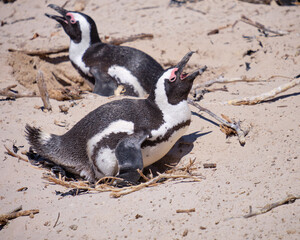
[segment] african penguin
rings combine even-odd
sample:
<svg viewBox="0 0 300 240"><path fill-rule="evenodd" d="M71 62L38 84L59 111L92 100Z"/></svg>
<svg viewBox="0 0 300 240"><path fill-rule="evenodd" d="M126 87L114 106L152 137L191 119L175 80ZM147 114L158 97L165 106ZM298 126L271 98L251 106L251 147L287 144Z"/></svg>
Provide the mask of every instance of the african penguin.
<svg viewBox="0 0 300 240"><path fill-rule="evenodd" d="M157 80L162 74L164 70L152 57L137 49L123 46L118 46L102 43L99 37L96 25L92 18L85 14L73 11L68 11L54 4L50 4L49 7L55 10L63 16L44 14L48 17L55 20L61 24L64 30L70 38L69 57L73 66L78 70L78 72L94 86L93 92L103 96L108 96L113 95L118 86L122 85L125 91L124 94L132 96L143 97L150 93Z"/></svg>
<svg viewBox="0 0 300 240"><path fill-rule="evenodd" d="M81 176L92 182L105 176L116 176L122 178L125 182L136 183L140 176L136 169L142 169L161 159L172 147L180 137L184 134L191 122L191 113L187 102L187 98L195 78L200 74L199 70L187 75L182 70L194 52L189 52L177 65L164 71L157 81L147 99L125 99L117 100L104 104L88 114L63 135L60 136L43 132L37 128L26 125L26 137L33 148L37 153L59 165L66 170Z"/></svg>

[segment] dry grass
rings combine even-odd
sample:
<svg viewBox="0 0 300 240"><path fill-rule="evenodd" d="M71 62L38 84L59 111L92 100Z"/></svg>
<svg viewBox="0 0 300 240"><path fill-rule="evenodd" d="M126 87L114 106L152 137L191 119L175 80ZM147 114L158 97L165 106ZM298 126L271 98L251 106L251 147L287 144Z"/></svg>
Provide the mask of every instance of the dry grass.
<svg viewBox="0 0 300 240"><path fill-rule="evenodd" d="M147 187L153 187L174 180L182 181L183 180L188 180L198 182L206 178L201 175L196 175L192 172L197 169L194 165L196 159L191 160L184 166L173 167L163 173L158 173L154 178L152 172L150 177L146 177L143 172L138 170L144 182L142 182L137 185L128 186L120 188L114 185L118 181L122 181L122 179L115 177L110 177L108 176L100 179L94 184L92 184L87 181L76 180L63 177L59 174L57 177L46 168L42 166L38 169L48 170L46 171L48 172L43 174L43 178L53 184L60 185L73 190L77 190L76 195L82 190L89 193L106 192L111 192L110 196L116 198L135 192ZM29 161L15 153L5 146L7 154L20 160L27 161Z"/></svg>
<svg viewBox="0 0 300 240"><path fill-rule="evenodd" d="M64 187L69 188L81 190L85 190L90 193L101 192L111 192L109 196L116 198L135 192L147 187L152 187L174 180L182 180L186 179L197 182L206 179L202 176L192 174L191 171L197 168L192 167L196 160L190 160L186 166L178 168L175 167L161 174L159 172L157 176L148 178L140 171L141 176L145 182L142 182L137 185L127 186L122 188L114 186L115 181L121 179L114 177L105 177L101 179L94 185L91 184L86 181L76 181L78 180L70 181L66 180L65 177L61 177L57 178L51 174L44 174L43 178L52 183L64 186Z"/></svg>

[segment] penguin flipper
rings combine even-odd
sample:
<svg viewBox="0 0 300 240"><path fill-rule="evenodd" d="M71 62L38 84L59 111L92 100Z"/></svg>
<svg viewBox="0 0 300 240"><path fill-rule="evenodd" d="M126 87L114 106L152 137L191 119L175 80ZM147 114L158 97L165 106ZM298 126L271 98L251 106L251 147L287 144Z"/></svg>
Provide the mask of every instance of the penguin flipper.
<svg viewBox="0 0 300 240"><path fill-rule="evenodd" d="M95 84L93 92L98 94L102 96L109 96L114 95L114 91L117 87L118 85L116 81L116 80L106 73L100 71L99 68L95 67L91 67L90 72L92 74L95 79Z"/></svg>
<svg viewBox="0 0 300 240"><path fill-rule="evenodd" d="M115 153L118 161L119 167L119 173L117 177L124 179L126 186L126 182L129 183L136 184L140 178L140 174L138 173L137 169L142 170L143 168L143 161L141 149L141 143L150 135L145 131L140 131L129 136L121 140L117 145Z"/></svg>

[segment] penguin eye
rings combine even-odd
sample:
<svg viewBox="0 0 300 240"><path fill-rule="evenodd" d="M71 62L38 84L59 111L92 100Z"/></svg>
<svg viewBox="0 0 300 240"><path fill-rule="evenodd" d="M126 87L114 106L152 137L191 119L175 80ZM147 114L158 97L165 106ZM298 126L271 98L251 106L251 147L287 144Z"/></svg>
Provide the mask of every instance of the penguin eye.
<svg viewBox="0 0 300 240"><path fill-rule="evenodd" d="M178 68L174 68L171 73L169 80L170 82L174 82L176 79L176 74L175 74L178 70Z"/></svg>
<svg viewBox="0 0 300 240"><path fill-rule="evenodd" d="M174 82L176 80L176 76L171 76L169 80L170 82Z"/></svg>
<svg viewBox="0 0 300 240"><path fill-rule="evenodd" d="M75 18L74 17L71 13L67 13L66 16L69 20L71 24L75 24L76 22Z"/></svg>

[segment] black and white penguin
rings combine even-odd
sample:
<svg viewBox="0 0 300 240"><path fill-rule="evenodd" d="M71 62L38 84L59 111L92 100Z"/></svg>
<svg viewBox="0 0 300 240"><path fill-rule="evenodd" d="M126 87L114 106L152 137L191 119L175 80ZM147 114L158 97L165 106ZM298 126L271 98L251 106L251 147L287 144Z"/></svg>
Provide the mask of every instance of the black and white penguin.
<svg viewBox="0 0 300 240"><path fill-rule="evenodd" d="M70 38L69 57L73 66L78 70L80 74L94 86L93 92L103 96L108 96L113 95L118 86L122 85L125 91L124 95L143 97L147 95L155 84L157 80L164 70L152 57L137 49L124 46L118 46L102 43L99 37L96 25L92 18L85 14L73 11L68 11L54 4L50 4L49 7L55 10L63 16L44 14L48 17L55 20L60 23Z"/></svg>
<svg viewBox="0 0 300 240"><path fill-rule="evenodd" d="M105 176L116 176L123 178L125 182L136 183L140 176L136 169L142 169L161 159L172 147L180 137L184 134L191 122L191 112L187 102L187 98L195 78L200 74L199 70L188 75L183 73L183 69L193 53L189 52L176 66L165 70L159 79L147 99L126 99L116 100L103 105L91 112L78 122L72 129L60 136L43 132L37 128L26 125L26 137L33 148L37 153L59 165L68 171L81 176L92 182Z"/></svg>

